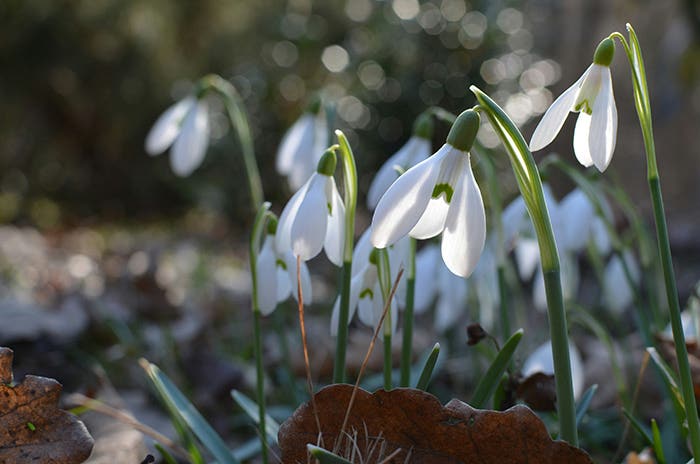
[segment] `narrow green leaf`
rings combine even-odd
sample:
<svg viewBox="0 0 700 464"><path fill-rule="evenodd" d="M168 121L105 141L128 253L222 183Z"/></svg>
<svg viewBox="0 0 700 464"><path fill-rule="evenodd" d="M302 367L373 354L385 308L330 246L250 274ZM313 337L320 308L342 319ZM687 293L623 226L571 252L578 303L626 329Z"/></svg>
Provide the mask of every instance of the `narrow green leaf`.
<svg viewBox="0 0 700 464"><path fill-rule="evenodd" d="M257 425L259 425L259 418L258 405L256 402L237 390L231 390L231 395L234 400L253 421ZM265 418L266 426L266 432L271 442L277 444L277 437L279 429L279 424L270 416L266 414Z"/></svg>
<svg viewBox="0 0 700 464"><path fill-rule="evenodd" d="M426 361L422 370L418 381L416 385L416 389L425 390L427 389L429 383L440 352L440 343L435 343Z"/></svg>
<svg viewBox="0 0 700 464"><path fill-rule="evenodd" d="M577 406L576 415L576 425L578 426L585 415L589 407L593 397L598 389L598 385L595 384L588 388L579 402Z"/></svg>
<svg viewBox="0 0 700 464"><path fill-rule="evenodd" d="M307 444L307 449L311 455L315 458L322 464L352 464L351 462L324 449L319 447L312 444Z"/></svg>
<svg viewBox="0 0 700 464"><path fill-rule="evenodd" d="M651 347L647 347L647 351L649 354L651 359L662 374L662 378L672 392L672 399L677 407L684 411L685 411L683 398L679 389L675 374L661 357L655 348ZM679 418L680 421L685 421L685 417Z"/></svg>
<svg viewBox="0 0 700 464"><path fill-rule="evenodd" d="M506 341L503 347L499 352L493 362L484 375L476 388L470 403L474 408L482 408L488 399L492 396L508 366L513 355L524 333L523 329L519 329Z"/></svg>
<svg viewBox="0 0 700 464"><path fill-rule="evenodd" d="M160 396L179 416L189 427L201 442L212 454L220 464L240 464L223 440L214 430L185 396L157 366L143 359L140 363L145 370Z"/></svg>
<svg viewBox="0 0 700 464"><path fill-rule="evenodd" d="M659 464L666 464L666 461L663 449L662 441L660 431L657 424L656 420L652 418L651 420L651 424L653 443L653 447L655 455Z"/></svg>
<svg viewBox="0 0 700 464"><path fill-rule="evenodd" d="M155 443L154 446L156 449L160 454L164 463L167 464L177 464L177 462L171 454L159 443Z"/></svg>
<svg viewBox="0 0 700 464"><path fill-rule="evenodd" d="M645 426L636 419L630 412L623 408L623 413L630 422L633 427L639 434L644 440L646 445L653 445L653 438L647 430Z"/></svg>

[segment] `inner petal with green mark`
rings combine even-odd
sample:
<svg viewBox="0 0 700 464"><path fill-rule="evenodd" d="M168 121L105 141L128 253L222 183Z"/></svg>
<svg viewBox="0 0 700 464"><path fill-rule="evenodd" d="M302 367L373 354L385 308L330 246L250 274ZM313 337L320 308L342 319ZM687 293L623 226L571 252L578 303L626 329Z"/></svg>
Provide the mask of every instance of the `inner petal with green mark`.
<svg viewBox="0 0 700 464"><path fill-rule="evenodd" d="M455 190L449 184L443 183L439 183L441 184L436 184L433 190L431 197L436 199L440 197L444 193L446 203L450 203Z"/></svg>
<svg viewBox="0 0 700 464"><path fill-rule="evenodd" d="M360 299L362 299L368 296L371 299L373 299L373 291L369 288L365 288L360 294Z"/></svg>
<svg viewBox="0 0 700 464"><path fill-rule="evenodd" d="M279 259L277 259L276 262L276 266L286 271L287 270L287 266L285 262L283 260Z"/></svg>

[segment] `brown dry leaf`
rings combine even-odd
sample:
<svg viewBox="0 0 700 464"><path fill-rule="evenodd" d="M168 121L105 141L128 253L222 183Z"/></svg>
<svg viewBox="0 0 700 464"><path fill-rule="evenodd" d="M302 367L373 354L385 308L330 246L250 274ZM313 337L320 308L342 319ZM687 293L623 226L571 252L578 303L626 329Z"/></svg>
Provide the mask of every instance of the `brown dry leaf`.
<svg viewBox="0 0 700 464"><path fill-rule="evenodd" d="M0 347L0 463L40 462L44 464L68 464L81 463L89 457L93 446L93 440L83 424L75 416L58 408L61 385L54 379L27 375L23 382L13 387L9 385L12 381L12 367L13 351L7 348Z"/></svg>
<svg viewBox="0 0 700 464"><path fill-rule="evenodd" d="M437 398L421 390L410 389L380 390L372 394L359 389L337 453L347 458L352 456L352 451L348 444L353 440L356 446L354 459L359 462L377 462L381 460L379 454L385 457L400 449L388 463L413 463L429 464L464 463L493 464L548 463L593 464L586 453L561 441L552 441L541 420L528 407L516 406L504 412L474 409L465 403L454 399L443 407ZM333 451L353 389L351 385L335 384L321 390L314 396L322 431L322 443L318 439L318 431L311 404L305 403L281 426L278 437L283 464L307 463L306 443L314 443Z"/></svg>

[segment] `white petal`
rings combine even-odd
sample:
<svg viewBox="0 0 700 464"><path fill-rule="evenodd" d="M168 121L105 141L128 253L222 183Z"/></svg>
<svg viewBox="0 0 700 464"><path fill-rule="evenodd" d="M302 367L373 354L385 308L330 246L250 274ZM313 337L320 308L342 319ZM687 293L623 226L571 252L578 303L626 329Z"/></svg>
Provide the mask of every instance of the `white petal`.
<svg viewBox="0 0 700 464"><path fill-rule="evenodd" d="M438 287L438 279L437 274L438 270L438 266L442 266L439 247L434 244L428 244L419 251L416 255L415 297L414 302L414 308L416 315L425 312L433 301L436 295Z"/></svg>
<svg viewBox="0 0 700 464"><path fill-rule="evenodd" d="M369 261L370 255L373 249L370 239L371 228L367 228L360 237L355 245L353 252L352 273L353 276L357 274L370 264Z"/></svg>
<svg viewBox="0 0 700 464"><path fill-rule="evenodd" d="M597 216L596 215L591 226L591 232L593 240L597 249L601 255L607 255L611 251L612 243L607 227L604 220Z"/></svg>
<svg viewBox="0 0 700 464"><path fill-rule="evenodd" d="M285 206L279 218L276 236L276 248L278 252L283 253L291 249L291 231L292 225L297 215L300 205L304 198L311 180L310 178L306 184L301 187L291 198Z"/></svg>
<svg viewBox="0 0 700 464"><path fill-rule="evenodd" d="M426 159L430 154L430 142L422 137L412 136L402 147L383 164L376 174L370 186L367 196L367 202L369 209L374 209L377 205L381 197L395 180L400 176L395 167L405 170Z"/></svg>
<svg viewBox="0 0 700 464"><path fill-rule="evenodd" d="M525 239L520 239L514 249L514 254L519 276L521 280L526 281L530 279L537 268L539 264L540 260L539 246L536 239L523 238Z"/></svg>
<svg viewBox="0 0 700 464"><path fill-rule="evenodd" d="M483 201L480 191L472 172L469 160L466 161L464 174L460 178L455 189L443 234L441 248L443 260L452 273L462 277L468 277L474 270L484 247L486 234L486 222Z"/></svg>
<svg viewBox="0 0 700 464"><path fill-rule="evenodd" d="M376 299L382 300L381 290L378 285L377 267L373 265L368 267L364 273L357 277L358 293L357 305L358 309L358 317L363 324L370 326L374 326L375 322L374 318L373 301Z"/></svg>
<svg viewBox="0 0 700 464"><path fill-rule="evenodd" d="M505 247L510 248L516 241L517 237L525 232L530 230L530 224L526 207L524 200L522 196L518 196L503 210L502 219Z"/></svg>
<svg viewBox="0 0 700 464"><path fill-rule="evenodd" d="M323 248L328 220L328 206L325 190L329 177L318 174L311 178L303 199L300 204L291 228L291 238L292 250L295 255L306 261L318 255Z"/></svg>
<svg viewBox="0 0 700 464"><path fill-rule="evenodd" d="M173 146L170 159L171 167L175 173L180 176L186 176L190 174L202 163L208 145L209 137L209 124L208 109L205 101L199 100L186 116L179 135L176 139Z"/></svg>
<svg viewBox="0 0 700 464"><path fill-rule="evenodd" d="M533 134L530 143L530 151L536 151L542 149L551 143L561 129L568 114L574 106L580 85L589 71L587 70L575 83L560 95L548 109L540 121Z"/></svg>
<svg viewBox="0 0 700 464"><path fill-rule="evenodd" d="M560 205L561 218L560 225L562 230L555 231L559 234L557 238L565 249L576 252L580 252L586 247L590 233L595 212L594 207L587 195L581 189L576 188L564 197Z"/></svg>
<svg viewBox="0 0 700 464"><path fill-rule="evenodd" d="M364 274L352 277L349 301L348 325L351 322L358 305L359 295L363 282ZM339 318L340 302L340 294L336 299L332 311L330 331L332 336L337 336Z"/></svg>
<svg viewBox="0 0 700 464"><path fill-rule="evenodd" d="M445 200L443 194L438 198L432 198L417 224L413 227L409 233L410 236L416 239L422 240L434 237L441 233L445 227L445 223L450 206Z"/></svg>
<svg viewBox="0 0 700 464"><path fill-rule="evenodd" d="M289 272L285 261L285 267L282 267L278 261L276 268L277 284L277 299L278 303L284 301L291 295L292 285ZM304 292L305 302L309 303L306 300L306 293ZM295 285L295 298L296 296L296 283Z"/></svg>
<svg viewBox="0 0 700 464"><path fill-rule="evenodd" d="M549 375L554 375L553 358L551 343L549 341L539 346L528 358L523 365L522 372L523 377L528 377L538 372ZM569 350L574 397L578 398L583 391L584 384L585 384L583 364L579 352L573 344L569 343Z"/></svg>
<svg viewBox="0 0 700 464"><path fill-rule="evenodd" d="M328 218L327 226L324 241L324 249L329 260L334 264L339 267L343 265L343 260L345 240L345 210L343 201L337 189L334 178L330 177L326 185L326 195L332 205L331 214Z"/></svg>
<svg viewBox="0 0 700 464"><path fill-rule="evenodd" d="M591 117L591 127L589 135L589 139L590 151L593 162L598 170L602 172L606 169L611 161L616 142L617 124L617 113L612 86L610 70L607 66L602 71L602 79L600 92L595 101Z"/></svg>
<svg viewBox="0 0 700 464"><path fill-rule="evenodd" d="M169 107L156 121L147 136L145 143L145 149L151 155L157 155L163 152L170 147L180 132L181 123L195 103L195 98L190 96L177 102Z"/></svg>
<svg viewBox="0 0 700 464"><path fill-rule="evenodd" d="M589 139L591 120L591 116L583 111L579 113L574 131L574 135L573 146L575 155L580 164L586 167L590 167L593 163L590 150Z"/></svg>
<svg viewBox="0 0 700 464"><path fill-rule="evenodd" d="M441 161L450 153L451 147L445 144L436 154L410 169L398 178L381 198L373 216L371 240L374 246L378 248L383 248L394 243L409 232L420 219L431 198L434 187L439 174Z"/></svg>
<svg viewBox="0 0 700 464"><path fill-rule="evenodd" d="M287 278L290 284L290 289L295 300L299 301L296 262L296 257L288 249L283 256L287 270L288 276ZM311 304L313 300L312 288L310 276L308 268L305 262L303 260L300 264L300 277L302 289L302 294L305 305Z"/></svg>
<svg viewBox="0 0 700 464"><path fill-rule="evenodd" d="M605 277L604 298L606 303L606 307L619 314L634 301L634 290L631 286L624 269L623 262L618 255L614 255L610 260L605 269ZM633 255L626 251L623 256L633 282L638 283L640 276L639 268Z"/></svg>
<svg viewBox="0 0 700 464"><path fill-rule="evenodd" d="M546 292L543 275L541 267L538 270L533 282L533 304L536 309L544 313L547 309L547 305Z"/></svg>
<svg viewBox="0 0 700 464"><path fill-rule="evenodd" d="M276 168L278 172L283 175L288 175L300 154L310 152L313 148L313 141L314 137L313 126L313 114L305 113L290 127L283 137L277 152L276 161Z"/></svg>
<svg viewBox="0 0 700 464"><path fill-rule="evenodd" d="M463 279L450 272L447 268L441 266L438 272L439 288L440 295L436 304L435 323L437 332L443 332L452 327L459 318L466 310L466 304L468 293L468 285Z"/></svg>
<svg viewBox="0 0 700 464"><path fill-rule="evenodd" d="M263 315L268 315L276 308L278 301L277 294L276 260L271 237L266 237L265 241L258 255L256 266L257 288L257 296L259 309Z"/></svg>

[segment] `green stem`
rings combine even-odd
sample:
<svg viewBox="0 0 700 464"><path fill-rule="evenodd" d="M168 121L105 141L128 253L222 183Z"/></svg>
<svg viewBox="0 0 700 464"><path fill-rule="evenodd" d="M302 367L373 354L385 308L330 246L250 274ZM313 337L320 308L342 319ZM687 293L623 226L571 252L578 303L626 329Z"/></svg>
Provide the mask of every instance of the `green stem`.
<svg viewBox="0 0 700 464"><path fill-rule="evenodd" d="M662 268L679 371L681 387L687 417L690 442L693 456L696 461L700 459L700 425L683 329L681 319L677 287L673 266L659 175L656 159L649 94L647 84L643 59L636 34L631 26L627 23L631 47L620 33L610 35L619 39L626 51L632 75L635 105L643 137L647 163L647 176L653 208L653 212L658 244L659 254Z"/></svg>
<svg viewBox="0 0 700 464"><path fill-rule="evenodd" d="M500 323L502 334L502 340L507 340L511 332L510 323L511 313L510 315L509 298L504 264L499 264L497 271L499 291L499 309Z"/></svg>
<svg viewBox="0 0 700 464"><path fill-rule="evenodd" d="M391 272L387 248L376 249L378 258L377 268L382 300L387 309L383 324L384 358L383 368L384 380L384 389L388 391L393 388L392 373L392 366L393 362L392 355L392 317L396 317L392 313L390 300L391 290Z"/></svg>
<svg viewBox="0 0 700 464"><path fill-rule="evenodd" d="M415 291L415 278L416 240L409 237L409 251L407 280L405 306L404 311L401 365L400 386L405 387L410 386L411 366L413 342L414 305Z"/></svg>
<svg viewBox="0 0 700 464"><path fill-rule="evenodd" d="M339 314L333 379L334 383L344 383L346 378L345 367L347 344L350 288L352 273L352 259L354 240L354 226L357 197L357 174L353 152L344 134L339 129L334 132L338 140L343 166L345 217L344 240L344 264L343 264Z"/></svg>
<svg viewBox="0 0 700 464"><path fill-rule="evenodd" d="M241 98L234 86L224 79L216 75L204 77L204 79L209 81L211 86L223 97L228 117L232 127L236 132L241 145L245 168L249 184L250 196L253 209L256 210L262 204L264 197L261 179L255 156L254 145L252 134L246 112Z"/></svg>
<svg viewBox="0 0 700 464"><path fill-rule="evenodd" d="M521 133L514 123L494 101L475 86L471 86L470 90L475 94L481 108L488 116L492 126L506 148L522 196L525 202L537 236L546 291L552 348L556 391L560 430L560 438L578 447L578 440L576 424L576 414L571 373L566 315L563 301L558 253L549 215L544 197L540 175L531 153Z"/></svg>

